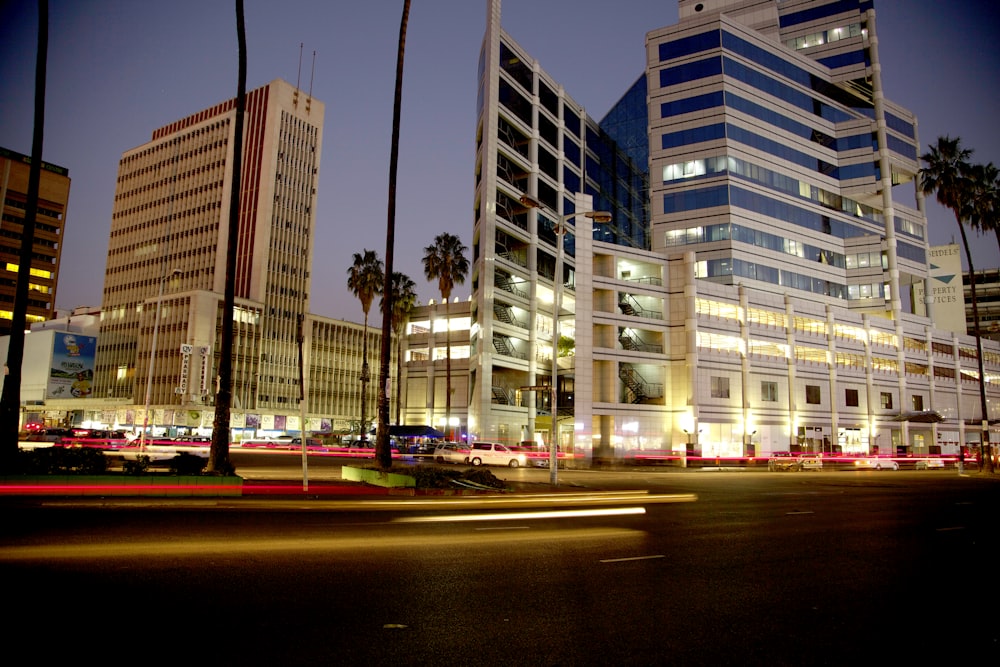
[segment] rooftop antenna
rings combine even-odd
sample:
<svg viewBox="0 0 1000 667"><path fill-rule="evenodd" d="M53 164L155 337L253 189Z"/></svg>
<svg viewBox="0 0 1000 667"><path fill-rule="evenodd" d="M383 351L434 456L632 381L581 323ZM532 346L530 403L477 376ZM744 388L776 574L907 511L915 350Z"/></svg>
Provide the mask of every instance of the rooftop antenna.
<svg viewBox="0 0 1000 667"><path fill-rule="evenodd" d="M301 70L302 52L304 44L300 42L300 51L296 84L295 89L293 96L293 105L297 107L300 84Z"/></svg>
<svg viewBox="0 0 1000 667"><path fill-rule="evenodd" d="M313 50L313 56L310 79L310 83L309 92L306 105L307 114L310 110L311 105L312 89L314 76L316 56L316 52L317 51Z"/></svg>

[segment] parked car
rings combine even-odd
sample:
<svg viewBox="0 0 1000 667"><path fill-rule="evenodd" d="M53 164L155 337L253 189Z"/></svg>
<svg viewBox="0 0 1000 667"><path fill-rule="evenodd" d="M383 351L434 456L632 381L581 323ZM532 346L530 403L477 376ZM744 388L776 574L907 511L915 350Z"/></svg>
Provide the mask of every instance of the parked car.
<svg viewBox="0 0 1000 667"><path fill-rule="evenodd" d="M525 453L499 443L481 442L475 442L470 446L469 455L469 461L473 466L486 465L502 465L510 467L524 466L528 459Z"/></svg>
<svg viewBox="0 0 1000 667"><path fill-rule="evenodd" d="M819 455L813 454L803 454L797 457L796 466L794 469L799 471L804 470L823 470L823 460Z"/></svg>
<svg viewBox="0 0 1000 667"><path fill-rule="evenodd" d="M768 460L768 471L786 471L795 469L795 465L797 461L797 457L793 456L790 452L784 451L779 451L773 453Z"/></svg>
<svg viewBox="0 0 1000 667"><path fill-rule="evenodd" d="M467 464L469 461L469 450L464 444L448 442L446 443L439 443L436 447L433 454L435 461L439 463L456 463Z"/></svg>
<svg viewBox="0 0 1000 667"><path fill-rule="evenodd" d="M935 469L942 469L946 468L944 459L938 458L928 458L924 459L917 460L915 468L918 470Z"/></svg>
<svg viewBox="0 0 1000 667"><path fill-rule="evenodd" d="M61 442L62 438L69 438L73 435L70 429L50 427L49 428L39 429L35 430L29 434L26 440L32 442L48 442L57 443Z"/></svg>
<svg viewBox="0 0 1000 667"><path fill-rule="evenodd" d="M897 461L887 457L865 457L854 460L854 465L856 469L891 470L899 470L899 465Z"/></svg>
<svg viewBox="0 0 1000 667"><path fill-rule="evenodd" d="M242 440L239 444L240 448L257 448L280 449L291 449L294 442L292 437L286 436L279 436L275 438L251 438Z"/></svg>
<svg viewBox="0 0 1000 667"><path fill-rule="evenodd" d="M407 453L417 457L432 457L439 443L429 442L424 442L422 443L418 443L410 444L407 448Z"/></svg>

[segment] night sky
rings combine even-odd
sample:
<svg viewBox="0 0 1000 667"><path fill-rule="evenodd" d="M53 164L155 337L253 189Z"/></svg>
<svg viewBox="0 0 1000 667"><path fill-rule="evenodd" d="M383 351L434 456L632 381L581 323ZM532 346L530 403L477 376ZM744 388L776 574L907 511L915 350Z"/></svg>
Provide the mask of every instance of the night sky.
<svg viewBox="0 0 1000 667"><path fill-rule="evenodd" d="M237 95L237 52L234 1L50 0L50 16L44 160L68 168L72 181L56 307L100 306L118 160L123 152L150 141L152 130ZM324 142L320 174L311 309L317 315L362 322L362 307L345 286L353 254L368 248L384 255L396 47L403 0L245 0L249 90L281 77L326 103ZM395 268L413 278L422 302L440 296L423 274L422 249L444 230L457 235L472 248L476 72L485 23L486 0L413 0L406 44L396 223ZM977 162L1000 162L1000 47L1000 21L994 0L875 0L883 76L888 98L918 114L921 152L940 135L960 136ZM593 118L600 119L643 71L645 32L677 22L677 4L668 0L504 0L503 27ZM27 0L0 0L0 147L31 154L37 9ZM952 214L934 204L927 207L932 245L959 239ZM976 269L1000 267L996 241L971 235ZM472 291L468 282L452 292L463 299Z"/></svg>

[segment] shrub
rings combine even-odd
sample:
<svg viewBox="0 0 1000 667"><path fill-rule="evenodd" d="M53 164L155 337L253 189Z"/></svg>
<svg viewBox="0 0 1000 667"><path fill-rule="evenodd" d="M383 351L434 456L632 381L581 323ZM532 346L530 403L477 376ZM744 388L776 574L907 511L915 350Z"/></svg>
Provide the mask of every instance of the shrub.
<svg viewBox="0 0 1000 667"><path fill-rule="evenodd" d="M140 455L133 460L126 460L122 462L123 474L128 475L142 475L148 473L151 463L150 457L146 456Z"/></svg>
<svg viewBox="0 0 1000 667"><path fill-rule="evenodd" d="M17 467L22 474L42 475L47 474L101 474L107 471L108 462L102 451L89 448L52 446L26 450L19 450Z"/></svg>
<svg viewBox="0 0 1000 667"><path fill-rule="evenodd" d="M200 475L207 464L207 460L194 454L187 452L180 452L169 463L169 469L172 474L181 475Z"/></svg>
<svg viewBox="0 0 1000 667"><path fill-rule="evenodd" d="M493 474L491 470L484 468L470 468L463 473L462 478L467 481L482 485L500 489L505 488L505 482L499 479Z"/></svg>
<svg viewBox="0 0 1000 667"><path fill-rule="evenodd" d="M504 489L506 485L504 481L497 478L490 470L483 468L471 468L464 470L456 468L426 467L421 466L412 468L395 468L390 471L415 477L415 488L455 488L454 480L466 481L496 489Z"/></svg>

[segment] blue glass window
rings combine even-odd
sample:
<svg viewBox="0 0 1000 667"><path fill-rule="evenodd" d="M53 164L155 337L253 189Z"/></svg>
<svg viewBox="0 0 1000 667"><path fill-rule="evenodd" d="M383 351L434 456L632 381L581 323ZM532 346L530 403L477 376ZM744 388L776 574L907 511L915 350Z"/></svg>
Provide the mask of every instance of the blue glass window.
<svg viewBox="0 0 1000 667"><path fill-rule="evenodd" d="M862 63L868 64L865 49L850 52L819 59L818 62L832 69Z"/></svg>
<svg viewBox="0 0 1000 667"><path fill-rule="evenodd" d="M725 69L727 76L731 76L764 92L835 123L850 120L854 117L843 111L818 100L758 71L749 68L729 58L725 58Z"/></svg>
<svg viewBox="0 0 1000 667"><path fill-rule="evenodd" d="M877 168L874 163L869 162L865 163L842 166L839 170L839 176L841 180L848 180L858 178L876 177Z"/></svg>
<svg viewBox="0 0 1000 667"><path fill-rule="evenodd" d="M745 144L826 175L837 177L837 168L833 165L815 157L794 149L780 142L757 135L735 125L727 124L727 134L731 140Z"/></svg>
<svg viewBox="0 0 1000 667"><path fill-rule="evenodd" d="M729 203L728 186L720 185L702 189L682 191L664 195L664 213L672 213L721 206Z"/></svg>
<svg viewBox="0 0 1000 667"><path fill-rule="evenodd" d="M684 56L709 50L720 46L719 30L714 30L707 32L659 44L659 58L661 62Z"/></svg>
<svg viewBox="0 0 1000 667"><path fill-rule="evenodd" d="M916 161L918 158L916 146L904 140L898 138L891 134L887 134L887 138L888 148L892 151L900 155Z"/></svg>
<svg viewBox="0 0 1000 667"><path fill-rule="evenodd" d="M573 134L578 139L581 135L581 120L578 114L572 109L565 104L563 104L563 124L566 130Z"/></svg>
<svg viewBox="0 0 1000 667"><path fill-rule="evenodd" d="M897 254L900 257L924 264L926 263L926 255L924 249L920 247L914 246L908 243L902 242L897 240L896 246Z"/></svg>
<svg viewBox="0 0 1000 667"><path fill-rule="evenodd" d="M872 133L868 132L863 134L855 135L847 137L841 137L836 140L836 151L844 151L868 148L873 150L877 149L877 143Z"/></svg>
<svg viewBox="0 0 1000 667"><path fill-rule="evenodd" d="M689 145L722 138L725 137L725 131L726 125L722 123L665 134L661 137L662 148L666 149Z"/></svg>
<svg viewBox="0 0 1000 667"><path fill-rule="evenodd" d="M579 166L581 153L579 145L567 136L564 134L563 141L563 148L566 160L574 165Z"/></svg>
<svg viewBox="0 0 1000 667"><path fill-rule="evenodd" d="M567 166L563 166L563 182L567 190L574 193L580 191L581 179L578 174Z"/></svg>
<svg viewBox="0 0 1000 667"><path fill-rule="evenodd" d="M915 139L915 131L913 125L907 121L897 117L890 113L885 113L886 123L888 127L896 132L912 139Z"/></svg>
<svg viewBox="0 0 1000 667"><path fill-rule="evenodd" d="M713 57L678 66L664 69L660 71L660 87L663 88L699 79L722 74L722 57Z"/></svg>
<svg viewBox="0 0 1000 667"><path fill-rule="evenodd" d="M548 117L541 113L538 113L538 124L539 134L541 138L554 148L558 147L558 127Z"/></svg>
<svg viewBox="0 0 1000 667"><path fill-rule="evenodd" d="M530 67L525 64L518 55L513 52L507 45L501 42L500 47L500 67L508 74L529 94L533 92L532 79L533 75Z"/></svg>
<svg viewBox="0 0 1000 667"><path fill-rule="evenodd" d="M727 106L752 116L767 123L828 148L834 147L835 141L832 137L816 129L792 119L782 114L747 100L731 93L726 93L725 98Z"/></svg>
<svg viewBox="0 0 1000 667"><path fill-rule="evenodd" d="M661 117L665 118L673 116L723 106L723 92L720 91L692 97L661 104Z"/></svg>
<svg viewBox="0 0 1000 667"><path fill-rule="evenodd" d="M532 112L531 103L518 91L514 88L506 81L502 79L499 81L498 92L500 103L509 110L526 125L532 127Z"/></svg>
<svg viewBox="0 0 1000 667"><path fill-rule="evenodd" d="M726 49L743 56L764 67L804 86L812 88L813 84L813 78L811 74L784 58L752 44L729 33L723 32L723 44Z"/></svg>
<svg viewBox="0 0 1000 667"><path fill-rule="evenodd" d="M737 187L730 187L730 200L733 206L792 223L801 227L840 238L850 238L873 233L871 231L852 225L819 212L811 211Z"/></svg>

